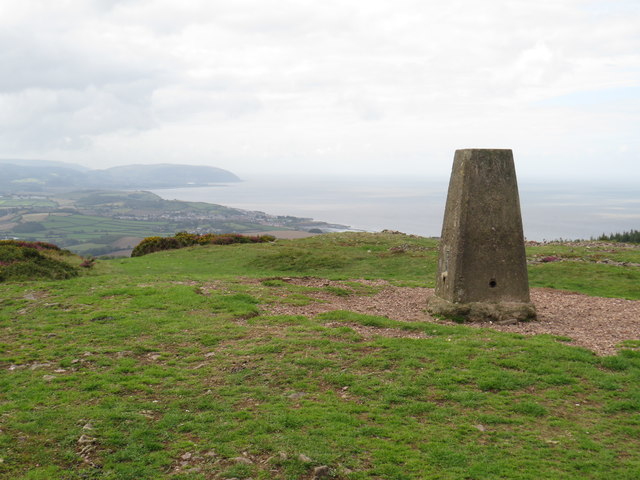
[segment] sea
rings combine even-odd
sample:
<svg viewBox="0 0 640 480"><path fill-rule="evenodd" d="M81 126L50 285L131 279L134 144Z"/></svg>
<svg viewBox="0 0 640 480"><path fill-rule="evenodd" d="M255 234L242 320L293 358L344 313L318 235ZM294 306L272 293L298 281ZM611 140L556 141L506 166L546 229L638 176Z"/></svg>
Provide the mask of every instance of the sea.
<svg viewBox="0 0 640 480"><path fill-rule="evenodd" d="M348 229L374 232L386 229L435 238L440 235L448 186L448 178L400 177L350 177L256 176L245 178L242 182L207 186L153 190L161 198L212 203L249 210L255 210L274 215L286 215L309 218L334 224L345 225ZM519 190L524 232L526 239L538 241L589 239L598 235L640 229L640 188L630 183L598 183L594 181L555 182L519 180Z"/></svg>

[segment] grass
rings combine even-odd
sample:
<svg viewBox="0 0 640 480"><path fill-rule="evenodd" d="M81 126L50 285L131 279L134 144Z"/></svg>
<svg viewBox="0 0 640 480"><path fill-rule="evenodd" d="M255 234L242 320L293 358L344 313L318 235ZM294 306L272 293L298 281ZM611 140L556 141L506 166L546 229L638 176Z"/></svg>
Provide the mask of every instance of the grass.
<svg viewBox="0 0 640 480"><path fill-rule="evenodd" d="M57 235L64 236L77 240L86 241L108 234L113 235L120 234L128 236L149 236L159 231L167 231L166 228L170 225L166 222L155 222L112 219L96 216L79 215L78 214L66 216L51 216L42 222L46 230L56 232L50 235L53 239Z"/></svg>
<svg viewBox="0 0 640 480"><path fill-rule="evenodd" d="M626 267L611 265L599 265L588 263L555 262L547 264L531 266L529 270L529 277L531 286L542 287L548 287L578 292L595 296L616 297L635 300L640 299L640 267Z"/></svg>
<svg viewBox="0 0 640 480"><path fill-rule="evenodd" d="M55 202L50 200L44 199L13 198L0 197L0 208L28 207L49 207L54 208L59 205Z"/></svg>
<svg viewBox="0 0 640 480"><path fill-rule="evenodd" d="M82 276L63 281L0 283L0 478L5 479L279 479L311 478L314 467L328 465L331 479L631 479L640 477L640 354L636 338L625 343L616 356L601 357L548 335L529 337L456 326L401 321L346 311L329 312L315 317L262 315L259 306L293 297L301 301L310 290L281 280L290 276L319 276L337 279L383 278L402 285L432 286L437 252L434 240L393 235L343 234L270 244L198 247L129 259L102 261ZM639 297L622 273L635 269L588 263L589 283L579 281L582 263L560 262L531 266L532 281L555 287L588 290L591 294ZM363 338L352 325L422 332L424 338ZM376 289L351 281L348 288L326 291L347 297L371 294ZM395 254L389 249L402 243L419 246Z"/></svg>

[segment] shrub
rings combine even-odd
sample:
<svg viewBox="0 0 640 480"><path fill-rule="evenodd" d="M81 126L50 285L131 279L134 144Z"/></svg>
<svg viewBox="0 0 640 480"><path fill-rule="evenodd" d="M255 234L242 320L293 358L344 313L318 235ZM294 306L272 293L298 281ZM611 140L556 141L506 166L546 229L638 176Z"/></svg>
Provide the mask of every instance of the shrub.
<svg viewBox="0 0 640 480"><path fill-rule="evenodd" d="M227 245L241 243L262 243L274 241L275 237L269 235L251 236L247 236L235 233L216 234L210 233L200 235L186 232L178 232L174 237L148 237L142 240L133 250L131 254L132 257L142 256L147 254L165 250L177 249L197 245Z"/></svg>
<svg viewBox="0 0 640 480"><path fill-rule="evenodd" d="M1 241L0 246L0 281L11 280L61 279L71 278L79 273L77 268L56 258L52 258L48 254L53 252L57 254L61 251L57 246L50 244L44 244L37 242Z"/></svg>

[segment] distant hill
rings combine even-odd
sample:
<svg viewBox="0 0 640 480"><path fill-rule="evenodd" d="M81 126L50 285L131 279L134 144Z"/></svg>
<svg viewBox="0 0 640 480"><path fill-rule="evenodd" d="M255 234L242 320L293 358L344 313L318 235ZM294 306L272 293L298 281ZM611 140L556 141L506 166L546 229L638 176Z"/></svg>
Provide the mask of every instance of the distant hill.
<svg viewBox="0 0 640 480"><path fill-rule="evenodd" d="M54 167L65 168L85 172L91 170L88 168L77 164L59 161L55 161L38 159L0 159L0 164L13 164L21 166L38 167Z"/></svg>
<svg viewBox="0 0 640 480"><path fill-rule="evenodd" d="M240 178L229 171L214 167L167 164L155 164L153 165L131 165L114 167L103 170L96 170L88 172L89 178L99 187L135 188L158 188L188 185L203 185L215 183L240 182Z"/></svg>
<svg viewBox="0 0 640 480"><path fill-rule="evenodd" d="M216 183L225 183L242 181L236 175L229 171L214 167L167 164L118 166L102 170L89 170L77 165L39 160L26 160L0 159L0 192L12 193L21 192L44 192L51 190L98 188L119 189L143 189L206 185Z"/></svg>
<svg viewBox="0 0 640 480"><path fill-rule="evenodd" d="M27 165L8 163L2 163L0 160L0 190L4 192L33 192L42 191L48 188L52 189L67 188L76 189L86 181L88 175L84 172L69 168L56 166L34 165Z"/></svg>

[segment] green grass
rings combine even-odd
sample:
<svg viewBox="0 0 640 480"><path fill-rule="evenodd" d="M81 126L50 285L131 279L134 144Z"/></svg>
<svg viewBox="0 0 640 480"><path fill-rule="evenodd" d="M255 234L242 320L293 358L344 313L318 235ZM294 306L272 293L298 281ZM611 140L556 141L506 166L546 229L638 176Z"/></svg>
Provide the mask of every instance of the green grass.
<svg viewBox="0 0 640 480"><path fill-rule="evenodd" d="M5 479L290 479L311 478L314 467L328 465L331 479L632 479L640 477L640 356L636 339L630 339L616 356L601 357L549 335L528 337L458 326L400 321L342 310L311 317L261 314L260 306L275 302L314 301L304 294L320 290L290 284L282 277L315 276L337 279L383 278L402 285L432 286L437 252L434 240L393 235L341 234L270 244L198 247L121 260L103 261L82 276L70 280L0 283L0 478ZM531 266L532 282L594 294L639 298L622 273L635 269L600 265L557 262ZM361 337L355 325L421 333L423 338ZM352 281L325 291L346 298L374 293L375 289ZM422 247L395 254L388 249L406 243ZM587 271L589 283L578 280Z"/></svg>
<svg viewBox="0 0 640 480"><path fill-rule="evenodd" d="M589 263L555 262L546 264L537 265L529 267L529 275L530 285L536 287L548 287L578 292L594 296L617 297L636 300L640 298L640 267L626 267L611 265L600 265Z"/></svg>
<svg viewBox="0 0 640 480"><path fill-rule="evenodd" d="M262 277L299 276L309 275L334 279L350 279L355 278L396 280L400 283L408 285L434 285L437 253L436 240L392 235L351 233L353 234L330 234L293 241L279 241L274 243L256 245L248 249L240 245L201 247L187 248L179 263L169 260L174 257L172 252L158 252L140 262L124 259L119 263L134 274L151 274L187 272L192 278L206 278L214 273L218 277L242 275ZM411 243L426 249L397 254L389 251L392 246Z"/></svg>
<svg viewBox="0 0 640 480"><path fill-rule="evenodd" d="M118 233L129 236L147 236L151 235L155 232L162 231L168 224L164 222L154 222L127 220L111 219L97 216L77 215L71 215L67 216L50 216L42 222L46 230L57 231L61 233L69 234L71 239L86 240L107 234L114 235Z"/></svg>
<svg viewBox="0 0 640 480"><path fill-rule="evenodd" d="M0 198L0 208L30 207L47 207L54 208L58 206L56 202L50 200L44 199L15 198Z"/></svg>

